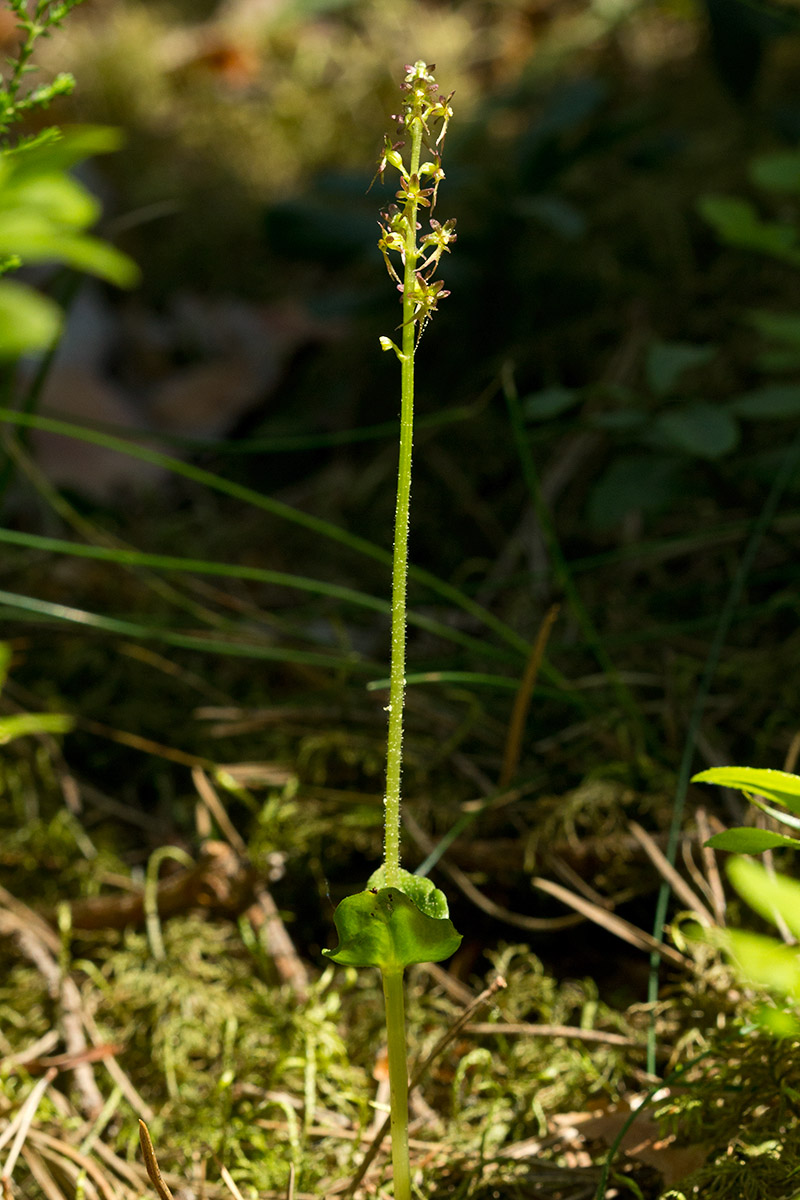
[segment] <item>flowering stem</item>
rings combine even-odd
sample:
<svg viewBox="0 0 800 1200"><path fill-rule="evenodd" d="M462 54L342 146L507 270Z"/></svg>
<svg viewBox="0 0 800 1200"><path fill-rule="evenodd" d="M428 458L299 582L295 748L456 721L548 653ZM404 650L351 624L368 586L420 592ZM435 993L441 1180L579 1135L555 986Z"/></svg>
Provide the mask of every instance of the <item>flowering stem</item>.
<svg viewBox="0 0 800 1200"><path fill-rule="evenodd" d="M433 208L441 172L438 147L443 139L451 112L448 98L438 95L435 80L424 62L406 68L404 114L398 120L410 140L407 162L399 152L405 142L394 143L387 137L379 174L390 166L401 174L400 207L393 204L383 214L379 246L388 270L402 294L403 313L401 346L382 336L383 350L394 350L401 364L401 407L398 473L393 556L391 622L391 647L384 827L384 886L402 890L400 860L400 814L407 619L407 583L416 345L420 331L446 293L441 282L432 279L441 255L455 238L452 220L443 226L431 220L431 232L418 244L418 208ZM408 1079L402 965L380 965L385 1002L391 1103L392 1159L395 1200L412 1200L408 1137ZM391 254L399 254L403 264L402 281L392 263ZM433 126L441 130L434 146L429 145L426 138ZM431 155L431 161L421 162L423 145ZM404 961L421 961L413 957Z"/></svg>
<svg viewBox="0 0 800 1200"><path fill-rule="evenodd" d="M385 1000L391 1111L391 1138L394 1194L395 1200L410 1200L411 1194L410 1166L408 1140L408 1085L403 982L403 969L399 968L394 970L383 969L381 973Z"/></svg>
<svg viewBox="0 0 800 1200"><path fill-rule="evenodd" d="M384 861L387 886L398 886L400 881L400 799L405 681L408 551L413 429L415 349L415 305L413 297L419 253L417 246L417 220L418 202L415 194L411 193L406 205L405 262L403 285L403 331L401 365L401 409L398 478L394 538L391 623L391 652L385 807L385 832ZM410 176L415 179L419 173L423 128L421 118L411 124Z"/></svg>

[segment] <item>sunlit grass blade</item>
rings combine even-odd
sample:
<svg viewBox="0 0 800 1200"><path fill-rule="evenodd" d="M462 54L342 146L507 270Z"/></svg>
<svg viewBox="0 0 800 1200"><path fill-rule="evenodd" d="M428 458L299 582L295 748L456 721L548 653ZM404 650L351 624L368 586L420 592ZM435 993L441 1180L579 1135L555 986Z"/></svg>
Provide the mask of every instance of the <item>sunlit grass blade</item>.
<svg viewBox="0 0 800 1200"><path fill-rule="evenodd" d="M152 448L58 419L18 412L5 407L0 407L0 421L74 438L139 459L299 526L386 566L391 567L392 553L324 519L295 508L246 486L227 479L193 464L181 461ZM529 649L527 641L502 621L457 588L424 569L411 567L408 573L415 581L470 615L520 653L527 656Z"/></svg>
<svg viewBox="0 0 800 1200"><path fill-rule="evenodd" d="M148 433L148 437L160 444L197 452L212 450L217 454L244 457L254 454L304 452L311 450L335 448L374 441L393 441L397 435L396 421L389 421L356 428L312 433L275 433L231 439L187 436L159 430ZM438 428L473 420L484 405L478 400L473 404L454 407L425 415L416 422L417 431ZM124 437L135 431L113 423L98 423L94 427L112 435Z"/></svg>
<svg viewBox="0 0 800 1200"><path fill-rule="evenodd" d="M136 639L155 641L176 647L231 656L282 662L339 670L343 669L374 673L376 665L363 659L355 652L349 654L323 653L284 647L269 646L253 641L227 641L216 638L185 634L161 627L119 618L108 617L85 610L0 590L0 605L4 605L15 616L25 613L88 630L121 635Z"/></svg>
<svg viewBox="0 0 800 1200"><path fill-rule="evenodd" d="M7 465L21 471L44 502L66 525L90 544L112 551L123 551L130 548L116 537L93 523L87 516L79 512L53 484L18 440L11 436L8 430L0 428L0 439L8 454ZM163 601L189 614L192 618L223 632L232 627L231 617L220 614L174 586L160 575L141 567L138 573L144 585ZM0 484L0 497L4 494Z"/></svg>
<svg viewBox="0 0 800 1200"><path fill-rule="evenodd" d="M18 531L0 528L0 541L34 550L106 562L125 567L143 567L165 572L181 572L256 582L305 592L384 614L390 613L390 602L359 590L313 578L262 568L145 552L129 549L93 545ZM410 613L409 623L453 643L460 645L485 658L518 663L518 655L508 648L494 646L423 614Z"/></svg>
<svg viewBox="0 0 800 1200"><path fill-rule="evenodd" d="M435 670L427 672L407 673L406 680L408 686L427 684L454 684L466 687L484 687L507 691L516 691L519 687L519 680L514 677L470 671L448 670ZM535 694L562 701L569 701L584 712L586 707L582 697L572 692L536 685ZM389 677L368 681L367 690L373 691L386 689L389 685Z"/></svg>

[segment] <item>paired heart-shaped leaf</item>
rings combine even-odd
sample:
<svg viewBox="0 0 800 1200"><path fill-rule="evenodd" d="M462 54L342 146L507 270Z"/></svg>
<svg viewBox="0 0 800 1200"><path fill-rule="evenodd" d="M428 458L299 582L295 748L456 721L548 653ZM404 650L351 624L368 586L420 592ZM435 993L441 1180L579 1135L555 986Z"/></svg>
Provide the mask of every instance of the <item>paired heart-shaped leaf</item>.
<svg viewBox="0 0 800 1200"><path fill-rule="evenodd" d="M358 967L373 966L390 971L401 970L406 966L416 963L441 961L453 954L462 940L448 917L426 915L399 887L379 887L344 898L335 911L334 918L340 942L335 950L323 950L323 954L339 964Z"/></svg>
<svg viewBox="0 0 800 1200"><path fill-rule="evenodd" d="M413 902L420 911L427 916L438 919L449 917L448 902L445 893L438 889L429 877L414 874L400 867L397 874L391 882ZM387 878L385 865L381 864L368 879L367 887L371 889L390 887L390 882Z"/></svg>

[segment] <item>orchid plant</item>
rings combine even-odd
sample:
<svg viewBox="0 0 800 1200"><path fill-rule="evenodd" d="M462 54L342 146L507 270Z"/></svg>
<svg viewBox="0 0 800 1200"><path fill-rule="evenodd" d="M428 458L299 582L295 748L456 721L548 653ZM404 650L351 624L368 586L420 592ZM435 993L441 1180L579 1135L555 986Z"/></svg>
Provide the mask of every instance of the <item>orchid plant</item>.
<svg viewBox="0 0 800 1200"><path fill-rule="evenodd" d="M408 1142L408 1078L403 979L405 968L411 964L446 959L458 948L461 938L450 921L446 897L429 879L409 873L400 866L401 788L406 642L406 606L416 350L424 328L448 293L435 276L442 256L455 240L454 219L439 223L432 215L442 179L441 152L451 113L450 96L441 95L429 65L419 60L405 69L403 110L395 118L400 134L399 140L387 135L378 171L382 179L388 168L400 174L396 201L381 214L379 247L389 273L400 292L403 312L398 341L382 336L381 347L396 354L401 366L401 407L397 496L394 535L391 624L391 645L383 863L368 881L366 889L341 901L334 915L340 945L324 953L336 963L358 967L377 967L381 972L385 1002L390 1084L393 1180L395 1200L411 1200L411 1178ZM428 209L429 231L420 237L420 211Z"/></svg>

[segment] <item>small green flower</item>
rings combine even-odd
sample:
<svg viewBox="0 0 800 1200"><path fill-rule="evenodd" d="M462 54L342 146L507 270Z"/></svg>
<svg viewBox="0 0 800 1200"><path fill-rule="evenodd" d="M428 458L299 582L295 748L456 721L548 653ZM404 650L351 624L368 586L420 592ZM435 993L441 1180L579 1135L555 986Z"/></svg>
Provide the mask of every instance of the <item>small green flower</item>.
<svg viewBox="0 0 800 1200"><path fill-rule="evenodd" d="M415 326L417 342L426 323L437 310L439 301L449 295L442 281L433 279L443 253L448 252L456 239L454 218L442 223L429 216L430 231L419 240L418 210L426 207L431 214L436 204L439 185L445 176L441 163L441 148L452 111L450 97L440 94L430 67L419 61L407 67L402 87L406 94L402 113L393 118L410 137L412 149L410 158L404 157L407 142L386 136L377 174L382 178L388 168L396 169L400 177L396 198L400 203L391 205L381 214L379 248L390 276L398 286L404 306L404 326ZM403 268L402 280L391 255L397 255ZM420 163L420 150L423 146L429 157Z"/></svg>

